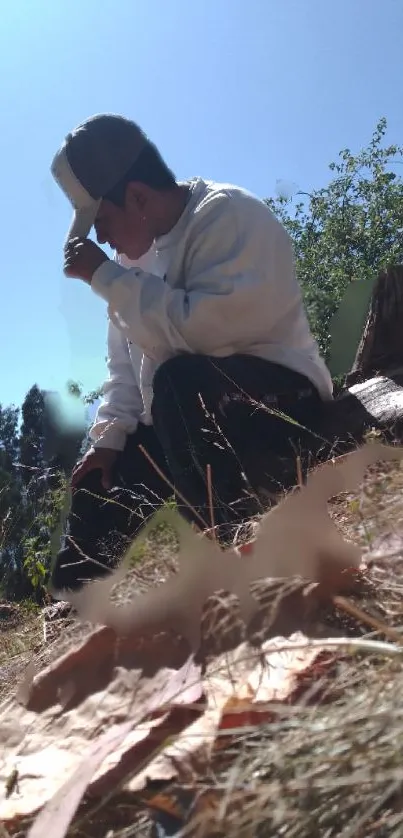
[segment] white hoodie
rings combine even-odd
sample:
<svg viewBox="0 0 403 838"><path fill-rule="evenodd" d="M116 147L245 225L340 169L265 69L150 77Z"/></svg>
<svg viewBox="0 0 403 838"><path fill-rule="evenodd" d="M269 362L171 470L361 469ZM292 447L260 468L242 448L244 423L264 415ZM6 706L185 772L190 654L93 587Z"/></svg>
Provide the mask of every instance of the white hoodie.
<svg viewBox="0 0 403 838"><path fill-rule="evenodd" d="M134 432L139 421L151 425L152 384L154 372L161 363L181 352L199 353L219 357L239 353L255 355L304 374L316 387L324 400L332 399L332 380L310 331L294 266L292 243L285 229L263 201L235 186L196 179L189 182L190 198L178 222L169 233L156 241L152 249L136 264L123 257L103 263L93 276L91 289L107 301L109 318L108 341L108 363L109 377L104 386L104 396L89 434L95 446L123 450L128 433Z"/></svg>

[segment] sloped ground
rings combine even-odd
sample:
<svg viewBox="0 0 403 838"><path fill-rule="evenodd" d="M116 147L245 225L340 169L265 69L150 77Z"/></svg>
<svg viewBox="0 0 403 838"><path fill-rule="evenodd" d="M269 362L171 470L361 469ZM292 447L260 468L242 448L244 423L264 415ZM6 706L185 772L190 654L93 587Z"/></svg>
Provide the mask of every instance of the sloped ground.
<svg viewBox="0 0 403 838"><path fill-rule="evenodd" d="M394 463L370 468L359 496L341 496L331 503L331 513L340 528L361 546L367 563L365 593L347 600L359 609L358 616L346 615L345 602L338 600L339 607L327 608L317 615L316 636L340 637L340 649L323 651L299 678L299 688L267 708L263 683L260 714L253 713L243 694L237 695L233 709L227 707L215 732L214 746L207 756L175 757L176 779L164 789L164 797L132 790L128 781L95 806L84 802L67 834L92 838L126 838L150 834L150 796L164 828L158 836L179 834L174 817L170 833L166 812L186 823L184 835L268 836L293 836L325 838L363 836L403 836L402 785L403 730L401 700L403 689L402 656L393 654L403 621L403 470ZM7 712L9 694L34 656L41 668L87 634L90 628L74 621L64 622L61 635L44 645L40 616L23 612L21 622L0 632L0 669L2 676L3 713ZM131 573L133 587L147 587L162 582L175 564L174 543L169 531L159 531L141 554L141 571L135 568ZM346 636L374 641L372 649L346 648L341 639ZM27 835L28 823L19 825L8 834ZM378 641L389 640L389 648Z"/></svg>

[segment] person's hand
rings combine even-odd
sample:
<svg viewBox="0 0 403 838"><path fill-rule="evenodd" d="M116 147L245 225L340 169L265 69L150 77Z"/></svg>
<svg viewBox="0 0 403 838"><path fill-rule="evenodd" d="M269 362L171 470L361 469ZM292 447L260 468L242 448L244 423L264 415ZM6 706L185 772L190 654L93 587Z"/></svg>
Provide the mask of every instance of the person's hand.
<svg viewBox="0 0 403 838"><path fill-rule="evenodd" d="M75 466L72 473L71 484L73 488L90 472L97 469L101 471L101 484L106 491L112 487L112 470L117 460L118 452L112 449L106 448L96 448L91 447L80 461Z"/></svg>
<svg viewBox="0 0 403 838"><path fill-rule="evenodd" d="M64 250L64 265L63 267L65 276L75 278L79 278L90 284L94 273L100 266L103 262L108 261L108 258L102 249L90 239L74 238L67 243Z"/></svg>

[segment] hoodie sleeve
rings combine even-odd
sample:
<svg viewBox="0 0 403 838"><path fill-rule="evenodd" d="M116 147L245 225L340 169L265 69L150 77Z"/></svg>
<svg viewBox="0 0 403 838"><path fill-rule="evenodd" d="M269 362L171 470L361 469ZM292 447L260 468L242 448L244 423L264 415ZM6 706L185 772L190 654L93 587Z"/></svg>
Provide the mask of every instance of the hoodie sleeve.
<svg viewBox="0 0 403 838"><path fill-rule="evenodd" d="M108 335L108 364L109 376L103 387L103 399L98 409L94 423L90 430L89 435L94 447L110 448L119 451L124 449L127 434L134 432L137 427L139 417L143 410L143 403L140 391L135 376L126 339L116 327L109 320Z"/></svg>
<svg viewBox="0 0 403 838"><path fill-rule="evenodd" d="M182 263L185 288L173 288L161 278L135 267L124 270L113 262L104 262L93 276L91 289L107 301L110 316L125 337L134 340L150 358L161 360L174 352L187 351L219 356L244 351L268 338L271 327L281 315L276 289L293 274L293 257L291 244L285 231L267 207L259 201L248 202L240 209L238 202L224 193L220 193L199 209L184 242L177 245L185 248Z"/></svg>

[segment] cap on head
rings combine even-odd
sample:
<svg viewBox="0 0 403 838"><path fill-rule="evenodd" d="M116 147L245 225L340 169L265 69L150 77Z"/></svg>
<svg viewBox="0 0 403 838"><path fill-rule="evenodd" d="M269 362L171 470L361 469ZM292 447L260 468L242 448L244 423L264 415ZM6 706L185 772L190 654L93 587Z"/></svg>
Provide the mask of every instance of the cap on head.
<svg viewBox="0 0 403 838"><path fill-rule="evenodd" d="M148 138L135 123L121 116L110 114L99 114L88 119L67 136L62 146L54 157L51 167L52 175L74 207L73 219L67 236L67 240L76 236L83 237L87 236L94 222L102 198L125 176L149 142Z"/></svg>

